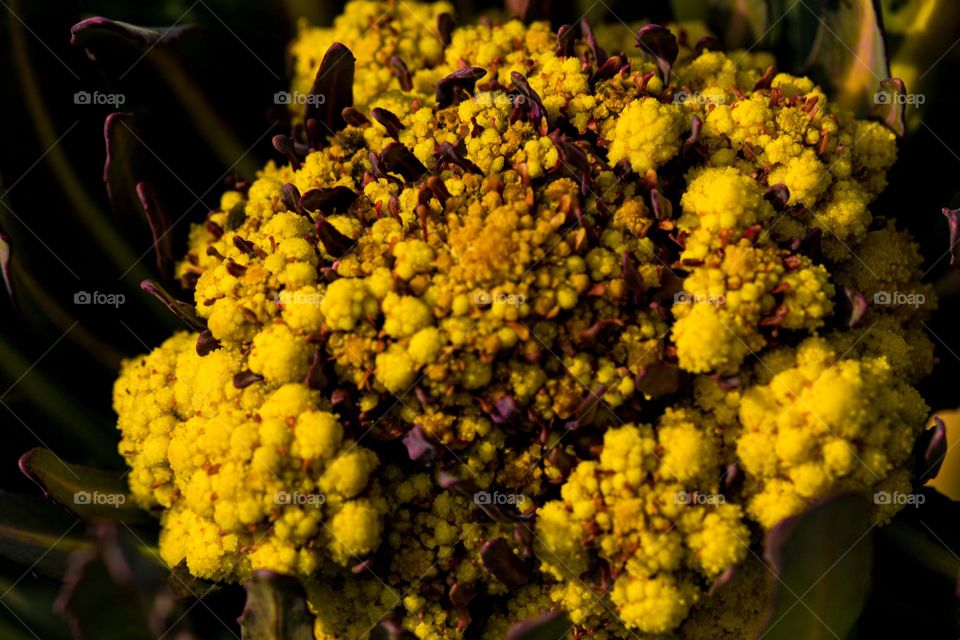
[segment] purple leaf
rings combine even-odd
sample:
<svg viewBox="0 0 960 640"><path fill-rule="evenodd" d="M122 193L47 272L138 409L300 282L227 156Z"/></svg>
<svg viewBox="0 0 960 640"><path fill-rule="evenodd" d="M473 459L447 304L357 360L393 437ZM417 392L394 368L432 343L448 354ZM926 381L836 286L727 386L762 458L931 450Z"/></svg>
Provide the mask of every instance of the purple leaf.
<svg viewBox="0 0 960 640"><path fill-rule="evenodd" d="M411 75L407 66L399 56L391 56L388 61L388 65L398 80L402 91L408 92L413 89L413 84Z"/></svg>
<svg viewBox="0 0 960 640"><path fill-rule="evenodd" d="M917 484L921 485L936 477L946 456L948 447L945 422L939 417L934 416L934 426L924 431L920 436L914 446L914 457L915 463L914 474L917 479Z"/></svg>
<svg viewBox="0 0 960 640"><path fill-rule="evenodd" d="M505 4L508 13L511 17L515 17L526 23L537 21L550 21L552 0L506 0Z"/></svg>
<svg viewBox="0 0 960 640"><path fill-rule="evenodd" d="M465 172L475 173L483 175L483 171L475 164L466 157L466 151L460 146L455 146L447 141L440 144L436 154L436 159L438 164L448 163L459 167Z"/></svg>
<svg viewBox="0 0 960 640"><path fill-rule="evenodd" d="M943 208L942 213L948 219L949 235L950 266L955 267L960 265L960 209L955 209Z"/></svg>
<svg viewBox="0 0 960 640"><path fill-rule="evenodd" d="M157 266L160 274L165 281L172 276L174 260L172 244L172 238L169 232L171 222L169 216L160 203L151 183L144 181L136 184L136 191L150 228L153 240L153 249L156 255Z"/></svg>
<svg viewBox="0 0 960 640"><path fill-rule="evenodd" d="M198 316L194 305L177 299L170 294L159 284L156 281L148 279L141 282L141 289L146 292L151 294L157 298L172 312L179 318L193 329L199 332L206 330L206 324L204 320Z"/></svg>
<svg viewBox="0 0 960 640"><path fill-rule="evenodd" d="M555 55L559 57L572 57L574 53L574 45L576 34L572 25L566 24L560 27L557 32L557 44L555 50Z"/></svg>
<svg viewBox="0 0 960 640"><path fill-rule="evenodd" d="M516 71L511 72L512 81L517 90L524 98L524 100L516 102L513 116L510 118L515 121L519 115L524 115L528 121L536 127L540 123L542 119L547 117L547 112L538 94L533 90L525 76Z"/></svg>
<svg viewBox="0 0 960 640"><path fill-rule="evenodd" d="M844 293L851 308L850 315L847 325L850 328L854 328L861 322L869 307L866 297L860 292L843 286Z"/></svg>
<svg viewBox="0 0 960 640"><path fill-rule="evenodd" d="M397 142L394 142L387 145L383 150L381 154L381 158L384 168L388 171L399 174L408 182L415 182L428 171L421 161L405 146Z"/></svg>
<svg viewBox="0 0 960 640"><path fill-rule="evenodd" d="M281 189L281 201L287 210L293 212L303 214L304 210L301 200L301 195L298 188L293 183L285 183Z"/></svg>
<svg viewBox="0 0 960 640"><path fill-rule="evenodd" d="M684 374L675 363L661 361L643 367L636 376L636 388L642 393L652 398L657 398L674 394L682 387Z"/></svg>
<svg viewBox="0 0 960 640"><path fill-rule="evenodd" d="M429 463L433 461L436 455L436 449L427 439L420 425L416 425L403 437L402 441L407 450L410 459L415 462L425 463Z"/></svg>
<svg viewBox="0 0 960 640"><path fill-rule="evenodd" d="M343 234L321 216L317 221L316 226L316 233L319 240L329 255L338 259L346 255L355 244L354 240Z"/></svg>
<svg viewBox="0 0 960 640"><path fill-rule="evenodd" d="M391 620L384 620L379 622L375 628L370 633L370 640L417 640L417 636L410 632L404 629L398 624Z"/></svg>
<svg viewBox="0 0 960 640"><path fill-rule="evenodd" d="M526 583L529 578L529 568L526 562L514 553L512 547L501 537L485 543L481 549L480 554L484 567L500 581L508 587L514 589Z"/></svg>
<svg viewBox="0 0 960 640"><path fill-rule="evenodd" d="M647 54L654 56L665 85L669 83L672 66L676 60L679 53L679 46L675 35L668 28L655 24L647 24L639 30L636 37L635 46L641 49Z"/></svg>
<svg viewBox="0 0 960 640"><path fill-rule="evenodd" d="M386 129L388 135L399 142L399 135L400 131L406 128L395 114L385 109L378 107L374 107L371 111L371 116Z"/></svg>
<svg viewBox="0 0 960 640"><path fill-rule="evenodd" d="M313 189L305 193L299 200L299 206L306 211L318 211L325 215L332 215L336 213L343 213L347 211L352 203L359 197L357 193L344 186L338 186L326 188Z"/></svg>
<svg viewBox="0 0 960 640"><path fill-rule="evenodd" d="M787 206L790 196L788 187L785 184L779 183L770 186L763 197L773 206L776 211L783 211Z"/></svg>
<svg viewBox="0 0 960 640"><path fill-rule="evenodd" d="M186 32L194 28L192 25L185 25L152 29L118 21L114 21L104 17L96 16L81 21L71 27L71 45L87 47L95 40L102 39L114 39L134 46L139 50L147 50L174 40Z"/></svg>
<svg viewBox="0 0 960 640"><path fill-rule="evenodd" d="M456 27L455 22L451 14L445 12L437 16L437 32L440 37L440 40L444 48L448 47L452 41L452 35Z"/></svg>
<svg viewBox="0 0 960 640"><path fill-rule="evenodd" d="M573 626L567 613L562 611L551 611L543 614L535 618L517 623L511 626L507 635L507 640L564 640L570 636Z"/></svg>
<svg viewBox="0 0 960 640"><path fill-rule="evenodd" d="M438 81L436 87L436 98L439 108L446 108L457 104L472 95L477 81L487 75L487 71L480 67L466 67L450 74Z"/></svg>
<svg viewBox="0 0 960 640"><path fill-rule="evenodd" d="M586 40L594 58L596 64L598 68L606 61L607 56L604 50L599 47L588 18L585 15L580 21L580 25L582 36Z"/></svg>
<svg viewBox="0 0 960 640"><path fill-rule="evenodd" d="M215 339L209 329L205 329L199 333L196 345L196 351L198 355L202 357L215 350L220 348L221 344L219 340Z"/></svg>
<svg viewBox="0 0 960 640"><path fill-rule="evenodd" d="M243 389L253 384L264 381L264 377L249 370L244 370L234 375L233 382L234 387L238 389Z"/></svg>
<svg viewBox="0 0 960 640"><path fill-rule="evenodd" d="M314 352L312 359L305 377L305 385L309 388L315 390L322 390L327 386L328 381L324 371L324 364L322 352L319 350Z"/></svg>
<svg viewBox="0 0 960 640"><path fill-rule="evenodd" d="M342 113L345 108L353 105L353 87L356 59L347 47L336 41L327 51L322 60L310 92L313 99L307 101L305 119L316 118L323 126L326 133L331 134L342 129L347 125Z"/></svg>
<svg viewBox="0 0 960 640"><path fill-rule="evenodd" d="M8 295L15 308L16 306L16 298L12 280L11 270L12 250L12 246L9 236L1 226L0 228L0 269Z"/></svg>
<svg viewBox="0 0 960 640"><path fill-rule="evenodd" d="M136 150L139 144L136 133L136 127L133 114L116 112L108 115L104 124L104 134L106 150L106 159L104 164L103 179L115 217L120 219L123 213L139 210L140 205L136 190L137 180L135 176L138 166Z"/></svg>

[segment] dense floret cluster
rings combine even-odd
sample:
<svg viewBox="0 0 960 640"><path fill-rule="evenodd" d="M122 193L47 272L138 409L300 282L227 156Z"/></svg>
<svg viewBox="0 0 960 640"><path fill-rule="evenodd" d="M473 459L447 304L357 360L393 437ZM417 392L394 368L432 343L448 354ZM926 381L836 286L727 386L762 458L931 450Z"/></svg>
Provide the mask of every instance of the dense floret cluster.
<svg viewBox="0 0 960 640"><path fill-rule="evenodd" d="M921 327L934 293L920 282L920 255L908 236L868 210L897 154L892 132L839 109L809 79L776 72L769 54L714 51L699 24L636 28L575 26L555 34L546 23L490 22L454 28L450 5L354 1L329 29L303 26L291 49L296 68L292 91L314 96L347 83L349 96L322 95L328 108L294 112L295 134L274 141L289 162L268 164L253 183L237 185L190 235L189 249L176 274L195 297L188 311L201 334L177 334L147 356L127 362L113 392L133 494L162 517L161 555L202 578L243 582L258 568L296 575L306 584L319 638L362 637L386 617L422 639L457 638L477 626L482 637L502 638L509 624L555 608L569 612L577 637L741 637L762 606L764 573L749 549L762 532L830 492L908 486L911 451L928 411L912 385L933 367L933 350ZM887 520L897 505L881 505L874 517Z"/></svg>

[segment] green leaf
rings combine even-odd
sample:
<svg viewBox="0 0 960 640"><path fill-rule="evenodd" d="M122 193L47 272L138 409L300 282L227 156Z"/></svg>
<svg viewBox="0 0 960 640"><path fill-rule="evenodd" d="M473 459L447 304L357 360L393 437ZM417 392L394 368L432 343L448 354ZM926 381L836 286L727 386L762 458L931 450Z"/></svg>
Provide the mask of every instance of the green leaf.
<svg viewBox="0 0 960 640"><path fill-rule="evenodd" d="M255 572L250 580L244 585L247 592L247 598L244 610L239 620L243 640L313 640L313 617L307 608L305 591L297 579L262 570Z"/></svg>
<svg viewBox="0 0 960 640"><path fill-rule="evenodd" d="M152 640L167 630L166 617L173 612L173 597L164 580L165 570L157 560L144 554L141 545L129 535L123 540L115 525L103 524L94 529L96 544L72 555L62 590L54 606L55 611L66 617L77 640L92 640L111 637L132 640Z"/></svg>
<svg viewBox="0 0 960 640"><path fill-rule="evenodd" d="M66 463L48 449L34 448L20 458L20 469L39 485L47 497L66 507L84 520L97 520L120 521L130 524L140 524L152 521L150 516L136 505L120 472L114 472Z"/></svg>
<svg viewBox="0 0 960 640"><path fill-rule="evenodd" d="M853 626L863 606L869 589L872 559L872 542L869 504L863 495L848 493L831 496L816 503L803 513L783 521L770 530L765 539L765 556L775 576L766 623L759 636L767 640L811 640L843 638Z"/></svg>
<svg viewBox="0 0 960 640"><path fill-rule="evenodd" d="M89 541L82 537L83 528L79 520L59 507L37 497L14 494L0 490L0 556L33 568L47 577L60 578L65 574L69 553L91 547Z"/></svg>
<svg viewBox="0 0 960 640"><path fill-rule="evenodd" d="M874 96L880 87L882 81L890 77L889 66L879 4L876 0L833 0L822 2L822 8L819 13L819 26L808 63L817 80L823 84L827 94L841 105L862 115L874 105ZM802 10L813 14L812 9L801 3Z"/></svg>
<svg viewBox="0 0 960 640"><path fill-rule="evenodd" d="M750 49L760 44L760 40L767 34L770 23L771 10L769 0L710 0L706 3L711 29L717 34L728 49Z"/></svg>

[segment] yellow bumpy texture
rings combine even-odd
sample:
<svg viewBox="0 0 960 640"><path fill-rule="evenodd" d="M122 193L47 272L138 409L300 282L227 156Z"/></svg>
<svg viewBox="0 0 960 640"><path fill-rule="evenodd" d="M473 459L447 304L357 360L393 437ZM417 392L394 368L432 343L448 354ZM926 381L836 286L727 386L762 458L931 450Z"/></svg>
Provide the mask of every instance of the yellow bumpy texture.
<svg viewBox="0 0 960 640"><path fill-rule="evenodd" d="M921 325L936 303L911 238L869 210L897 153L893 133L840 109L808 78L764 73L775 61L765 53L695 51L703 25L669 25L682 44L668 84L622 25L596 26L595 36L607 53L622 52L620 72L598 74L593 47L578 37L567 55L546 22L493 21L458 27L441 41L449 3L351 1L329 29L302 24L290 50L294 63L293 92L308 93L328 46L343 42L356 58L353 107L362 115L293 165L269 162L254 180L224 194L219 207L191 229L187 254L177 268L216 347L198 356L196 335L177 334L148 355L127 361L113 392L131 488L138 502L161 517L161 554L203 578L242 582L257 568L297 575L307 586L317 639L362 637L387 613L422 640L458 638L477 625L483 638L502 638L511 623L551 609L565 609L582 635L599 638L742 637L763 606L763 575L747 553L757 534L835 490L907 490L912 448L928 410L913 387L934 365L933 349ZM290 194L334 187L355 193L350 204L311 212L291 203ZM484 69L475 87L440 106L436 83L466 66ZM523 573L514 583L484 550L497 539ZM400 438L438 460L447 478L408 458ZM870 302L864 317L849 327L847 294ZM470 621L470 597L483 597L491 616ZM734 582L708 596L708 588L736 564ZM404 149L404 162L387 171L381 158ZM886 522L898 505L880 505L874 517ZM734 467L742 483L722 479Z"/></svg>

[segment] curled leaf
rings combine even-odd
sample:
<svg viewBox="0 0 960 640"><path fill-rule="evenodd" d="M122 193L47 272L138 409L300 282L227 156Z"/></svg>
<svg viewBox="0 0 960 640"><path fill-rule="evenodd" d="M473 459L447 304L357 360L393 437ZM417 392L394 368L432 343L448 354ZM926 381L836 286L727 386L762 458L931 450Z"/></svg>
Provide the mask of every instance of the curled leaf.
<svg viewBox="0 0 960 640"><path fill-rule="evenodd" d="M955 267L960 265L960 209L955 209L943 208L942 213L948 219L949 233L949 244L950 266Z"/></svg>
<svg viewBox="0 0 960 640"><path fill-rule="evenodd" d="M476 82L487 74L486 70L480 67L468 67L458 70L446 76L437 82L436 89L436 98L439 108L446 108L457 104L472 95L475 89Z"/></svg>
<svg viewBox="0 0 960 640"><path fill-rule="evenodd" d="M314 189L307 192L300 198L298 204L305 211L318 211L324 215L332 215L336 213L344 213L359 196L355 191L343 186Z"/></svg>
<svg viewBox="0 0 960 640"><path fill-rule="evenodd" d="M904 137L906 130L905 114L907 102L903 99L906 95L906 88L903 81L898 78L886 78L880 81L880 89L873 96L873 103L870 110L870 117L884 124L899 137Z"/></svg>
<svg viewBox="0 0 960 640"><path fill-rule="evenodd" d="M157 268L162 276L166 278L173 275L173 243L170 234L170 218L157 197L156 191L149 182L137 182L137 194L144 213L147 217L147 222L150 226L150 232L153 237L153 250L157 257Z"/></svg>
<svg viewBox="0 0 960 640"><path fill-rule="evenodd" d="M408 182L415 182L428 171L426 166L405 146L396 141L386 146L381 153L381 158L384 168L388 171L399 174Z"/></svg>
<svg viewBox="0 0 960 640"><path fill-rule="evenodd" d="M106 520L127 522L131 524L142 524L150 520L146 513L138 507L131 495L123 472L113 472L64 462L49 449L35 448L22 455L19 461L20 470L43 490L45 496L65 507L85 520Z"/></svg>
<svg viewBox="0 0 960 640"><path fill-rule="evenodd" d="M647 24L638 31L634 45L646 53L655 57L664 84L669 84L670 75L673 64L676 60L679 53L679 47L676 37L670 30L663 26L655 24Z"/></svg>
<svg viewBox="0 0 960 640"><path fill-rule="evenodd" d="M854 328L861 322L869 307L866 297L860 292L843 286L843 290L850 307L850 315L847 324L848 328Z"/></svg>
<svg viewBox="0 0 960 640"><path fill-rule="evenodd" d="M517 101L512 119L516 119L518 115L524 115L528 121L535 125L539 125L542 119L547 117L547 112L538 94L533 90L525 76L514 70L511 74L511 79L518 92L524 97L524 101Z"/></svg>
<svg viewBox="0 0 960 640"><path fill-rule="evenodd" d="M371 116L386 129L387 134L395 140L399 142L399 135L400 131L406 128L395 114L385 109L378 107L374 107L371 111Z"/></svg>
<svg viewBox="0 0 960 640"><path fill-rule="evenodd" d="M402 91L408 92L413 89L413 83L411 74L407 66L399 56L391 56L388 62L389 67L398 80Z"/></svg>
<svg viewBox="0 0 960 640"><path fill-rule="evenodd" d="M206 323L197 313L194 305L187 302L180 301L167 292L162 286L155 281L149 279L141 282L141 289L157 298L172 312L195 331L202 331L206 329Z"/></svg>
<svg viewBox="0 0 960 640"><path fill-rule="evenodd" d="M948 449L945 422L938 416L934 416L934 426L924 431L914 445L914 472L918 484L922 484L936 477L945 458Z"/></svg>
<svg viewBox="0 0 960 640"><path fill-rule="evenodd" d="M328 254L338 259L341 258L348 253L355 243L352 239L342 233L322 217L316 222L316 233L319 240Z"/></svg>

